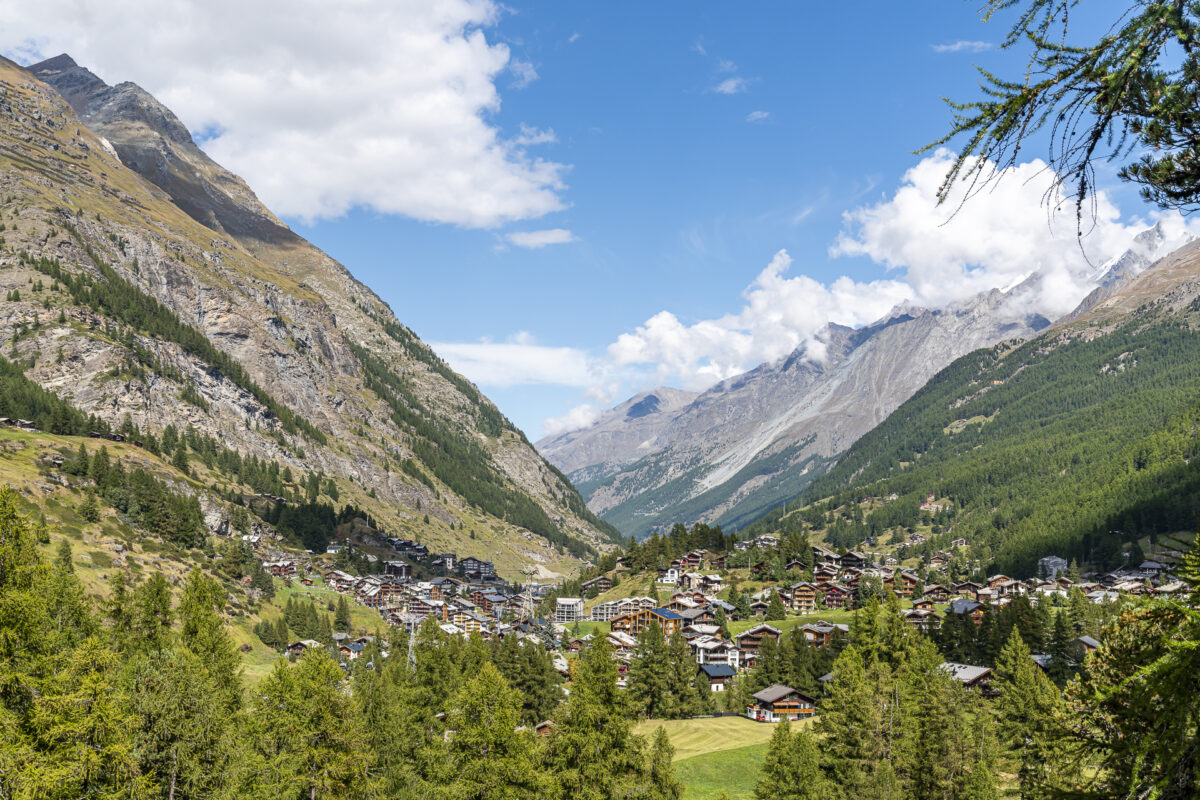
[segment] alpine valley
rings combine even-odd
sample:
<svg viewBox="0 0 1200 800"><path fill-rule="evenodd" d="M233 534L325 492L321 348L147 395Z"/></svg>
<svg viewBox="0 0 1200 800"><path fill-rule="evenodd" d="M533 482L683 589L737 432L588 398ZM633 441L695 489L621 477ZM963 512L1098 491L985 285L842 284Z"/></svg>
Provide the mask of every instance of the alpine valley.
<svg viewBox="0 0 1200 800"><path fill-rule="evenodd" d="M739 529L801 492L857 440L878 425L952 361L976 349L1027 339L1046 329L1052 321L1030 310L1030 296L1044 276L1037 272L1008 290L994 289L967 301L936 309L901 305L873 324L857 329L831 324L818 336L818 345L804 345L776 363L768 363L695 394L663 387L639 394L601 416L588 427L538 441L537 448L576 483L592 510L627 534L640 537L678 522L701 522ZM1076 316L1106 297L1157 260L1190 241L1186 233L1168 232L1161 223L1137 236L1132 247L1100 265L1090 280L1095 289L1070 316Z"/></svg>

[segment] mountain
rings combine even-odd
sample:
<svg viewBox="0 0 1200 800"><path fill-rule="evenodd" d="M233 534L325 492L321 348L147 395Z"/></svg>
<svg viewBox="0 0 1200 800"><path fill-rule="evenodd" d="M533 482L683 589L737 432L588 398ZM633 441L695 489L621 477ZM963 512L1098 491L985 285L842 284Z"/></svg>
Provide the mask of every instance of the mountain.
<svg viewBox="0 0 1200 800"><path fill-rule="evenodd" d="M0 62L0 285L9 300L0 312L0 344L28 377L114 427L123 426L157 437L188 433L208 456L226 451L260 460L287 489L341 505L353 503L394 535L418 539L432 548L489 557L510 577L533 562L545 572L566 572L611 541L617 532L591 515L572 486L472 384L448 368L378 297L334 260L295 234L259 202L245 182L206 157L174 114L133 83L109 86L65 55L23 69L10 61ZM247 486L232 472L219 483L226 494Z"/></svg>
<svg viewBox="0 0 1200 800"><path fill-rule="evenodd" d="M833 459L910 397L944 366L974 349L1034 335L1051 321L1027 310L1047 278L1038 272L1005 291L997 289L940 310L901 305L874 324L857 330L829 324L814 345L804 345L779 362L764 365L716 385L679 407L686 395L675 395L660 413L630 419L628 411L646 397L667 397L663 388L635 397L602 416L587 428L538 441L537 448L576 482L592 510L628 533L640 536L671 523L701 521L737 528L795 495L826 470ZM1191 239L1183 226L1170 217L1138 235L1128 251L1099 266L1091 279L1098 286L1076 313L1099 303L1157 259Z"/></svg>
<svg viewBox="0 0 1200 800"><path fill-rule="evenodd" d="M820 336L824 357L816 358L803 347L776 363L766 364L710 388L683 406L626 423L627 409L638 402L641 394L604 416L589 428L538 442L538 447L549 460L564 469L588 499L590 508L628 533L642 535L657 527L699 520L737 527L798 493L838 455L923 385L939 368L965 352L1000 340L1024 337L1049 324L1044 318L1024 313L1004 292L994 291L954 307L936 310L902 306L875 324L858 330L831 324Z"/></svg>
<svg viewBox="0 0 1200 800"><path fill-rule="evenodd" d="M1200 317L1200 243L1192 243L1159 261L1083 312L1070 316L1025 343L1007 343L976 351L956 360L852 447L794 503L774 511L746 529L746 533L805 530L803 505L825 498L837 508L863 497L894 498L873 515L841 525L837 545L853 547L886 527L903 526L920 516L920 505L931 494L950 510L949 528L923 546L946 549L951 538L967 538L973 555L1005 574L1031 575L1039 557L1053 553L1108 569L1120 565L1121 543L1147 537L1192 539L1200 503Z"/></svg>

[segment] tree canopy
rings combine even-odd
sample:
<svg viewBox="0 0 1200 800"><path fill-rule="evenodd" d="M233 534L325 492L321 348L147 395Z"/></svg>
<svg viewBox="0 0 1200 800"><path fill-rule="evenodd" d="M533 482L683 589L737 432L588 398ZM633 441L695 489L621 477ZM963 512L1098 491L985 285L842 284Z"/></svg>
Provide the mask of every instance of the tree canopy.
<svg viewBox="0 0 1200 800"><path fill-rule="evenodd" d="M988 0L983 8L985 21L1002 12L1014 11L1018 14L1001 48L1029 50L1025 74L1010 79L979 67L982 98L967 103L947 101L955 115L950 131L924 150L939 146L964 133L968 137L939 192L939 200L947 200L960 178L967 182L967 197L998 177L1001 169L1015 165L1023 145L1040 133L1048 133L1048 163L1058 176L1057 187L1074 196L1078 216L1095 189L1094 163L1099 159L1123 162L1119 176L1142 186L1143 197L1159 206L1191 209L1200 204L1200 61L1200 7L1195 2L1143 0L1132 2L1098 41L1079 45L1070 41L1071 25L1083 15L1079 0Z"/></svg>

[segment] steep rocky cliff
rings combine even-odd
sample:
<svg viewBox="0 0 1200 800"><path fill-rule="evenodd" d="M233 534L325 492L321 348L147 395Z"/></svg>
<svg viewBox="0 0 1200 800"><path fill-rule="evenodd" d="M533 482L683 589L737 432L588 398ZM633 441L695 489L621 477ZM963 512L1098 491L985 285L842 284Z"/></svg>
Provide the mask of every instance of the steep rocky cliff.
<svg viewBox="0 0 1200 800"><path fill-rule="evenodd" d="M590 514L569 482L537 454L524 438L473 385L451 370L341 265L290 231L259 202L245 183L204 156L174 114L132 83L111 87L62 55L26 70L8 61L0 63L0 285L9 300L0 309L0 345L34 380L116 425L127 419L145 431L192 427L244 454L271 460L299 477L316 473L334 481L342 502L354 502L396 535L418 537L430 546L492 557L511 575L531 561L561 573L594 548L605 546L614 532Z"/></svg>

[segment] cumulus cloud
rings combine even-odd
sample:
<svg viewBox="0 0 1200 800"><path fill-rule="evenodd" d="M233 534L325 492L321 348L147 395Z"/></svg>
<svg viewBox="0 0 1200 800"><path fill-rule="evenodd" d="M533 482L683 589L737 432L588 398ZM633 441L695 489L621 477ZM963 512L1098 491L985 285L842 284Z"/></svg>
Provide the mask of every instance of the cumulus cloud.
<svg viewBox="0 0 1200 800"><path fill-rule="evenodd" d="M985 41L975 41L961 40L951 43L930 45L935 53L946 53L969 52L977 53L992 49L993 44Z"/></svg>
<svg viewBox="0 0 1200 800"><path fill-rule="evenodd" d="M1038 160L1015 166L989 187L961 205L963 186L942 207L936 204L937 191L955 155L942 149L909 169L892 198L845 213L845 227L829 252L834 256L865 256L889 269L904 270L903 279L912 289L914 301L923 305L942 306L993 288L1009 289L1037 272L1041 287L1028 298L1029 309L1053 318L1069 311L1092 287L1099 264L1131 247L1134 236L1151 224L1141 219L1123 220L1119 210L1103 191L1095 195L1094 216L1085 220L1084 238L1078 238L1074 203L1054 195L1055 174ZM1049 196L1050 208L1042 201Z"/></svg>
<svg viewBox="0 0 1200 800"><path fill-rule="evenodd" d="M738 313L685 325L670 311L661 311L631 332L620 335L607 349L608 360L616 367L645 368L654 383L672 382L696 391L787 354L804 345L812 357L821 357L816 336L830 321L853 326L873 322L899 303L911 299L911 290L904 282L886 280L863 283L844 276L827 285L804 275L786 275L793 261L785 250L779 251L743 293L744 304Z"/></svg>
<svg viewBox="0 0 1200 800"><path fill-rule="evenodd" d="M730 77L719 82L713 87L713 91L720 94L731 95L743 92L747 89L747 83L745 79L740 77Z"/></svg>
<svg viewBox="0 0 1200 800"><path fill-rule="evenodd" d="M549 229L543 230L510 233L505 236L506 240L516 246L529 249L538 249L549 245L569 243L577 240L571 232L565 229Z"/></svg>
<svg viewBox="0 0 1200 800"><path fill-rule="evenodd" d="M597 420L602 413L600 409L590 404L583 404L573 408L562 416L546 418L543 422L543 436L554 436L587 427Z"/></svg>
<svg viewBox="0 0 1200 800"><path fill-rule="evenodd" d="M317 0L265 0L249 3L226 0L126 0L100 5L59 0L0 5L0 49L28 61L66 51L111 83L134 80L171 107L193 131L212 131L204 147L216 160L246 178L267 205L279 214L309 218L338 216L358 206L430 221L485 228L562 209L565 165L528 156L520 139L508 140L489 118L501 105L496 81L507 70L519 88L537 77L532 64L513 59L506 44L489 42L486 30L497 24L502 8L491 0L363 0L335 5Z"/></svg>
<svg viewBox="0 0 1200 800"><path fill-rule="evenodd" d="M763 110L756 110L749 113L746 118L746 121L751 123L764 121L770 117L770 112Z"/></svg>
<svg viewBox="0 0 1200 800"><path fill-rule="evenodd" d="M479 384L496 387L536 384L548 384L586 388L598 383L598 376L590 365L588 355L582 350L569 347L555 347L540 345L528 333L520 333L504 342L483 341L470 343L433 342L429 345L457 371Z"/></svg>

